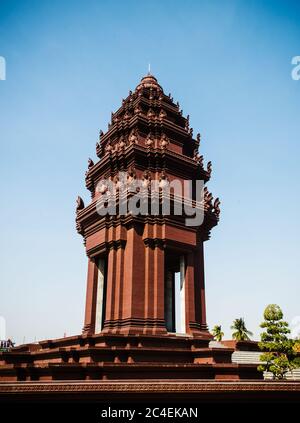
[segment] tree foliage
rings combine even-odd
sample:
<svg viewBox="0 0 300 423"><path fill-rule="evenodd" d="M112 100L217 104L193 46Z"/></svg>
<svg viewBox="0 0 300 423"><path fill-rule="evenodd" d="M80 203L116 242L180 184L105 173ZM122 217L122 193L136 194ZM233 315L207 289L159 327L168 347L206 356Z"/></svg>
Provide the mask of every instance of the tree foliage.
<svg viewBox="0 0 300 423"><path fill-rule="evenodd" d="M288 371L292 370L299 365L299 359L295 350L296 341L289 339L287 335L291 332L287 322L283 320L283 313L279 306L275 304L269 304L264 311L264 320L260 326L260 327L266 330L261 333L261 342L258 344L260 349L265 352L260 357L260 359L263 363L258 368L259 371L267 371L272 373L274 379L283 379Z"/></svg>
<svg viewBox="0 0 300 423"><path fill-rule="evenodd" d="M231 328L231 329L235 331L232 334L232 338L236 340L237 341L241 341L250 340L250 337L248 337L253 335L251 331L249 331L246 327L245 322L243 318L238 318L234 320L232 325Z"/></svg>
<svg viewBox="0 0 300 423"><path fill-rule="evenodd" d="M223 331L222 333L222 329L221 325L215 325L213 329L212 328L212 333L214 337L218 342L222 341L222 339L224 335Z"/></svg>

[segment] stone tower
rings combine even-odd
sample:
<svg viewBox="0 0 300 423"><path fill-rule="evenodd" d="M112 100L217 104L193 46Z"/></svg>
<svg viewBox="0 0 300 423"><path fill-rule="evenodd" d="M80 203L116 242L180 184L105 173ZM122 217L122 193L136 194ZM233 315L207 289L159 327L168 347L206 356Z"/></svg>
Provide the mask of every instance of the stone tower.
<svg viewBox="0 0 300 423"><path fill-rule="evenodd" d="M103 333L112 334L186 334L205 339L211 338L206 325L203 243L208 239L211 228L218 223L219 209L219 199L214 200L205 186L198 202L195 181L208 182L211 172L211 162L204 169L202 156L198 153L200 134L194 139L192 129L189 125L189 116L184 117L178 103L174 103L171 95L166 95L154 76L148 73L122 103L121 107L112 115L107 133L100 132L99 142L96 146L96 153L100 160L95 164L90 158L86 179L86 186L91 191L92 201L87 207L78 198L77 215L77 230L84 238L88 260L87 291L84 330L85 334ZM150 207L145 215L131 212L99 214L108 200L109 188L107 182L115 184L114 199L118 206L122 198L127 200L140 189L140 199ZM190 203L202 216L201 224L187 225L185 211L175 214L174 207L179 206L186 196L184 189L179 193L169 190L168 195L163 187L178 184L183 187L188 180L191 185ZM170 208L168 213L162 213L162 198L169 198ZM150 209L156 199L158 208L155 212ZM139 181L141 188L127 189ZM121 186L120 175L124 175Z"/></svg>
<svg viewBox="0 0 300 423"><path fill-rule="evenodd" d="M76 214L77 230L83 236L88 258L88 268L85 319L83 334L58 339L44 340L37 343L18 346L7 352L0 352L0 381L51 381L64 380L101 382L95 389L105 390L107 380L139 380L139 390L149 389L146 380L153 379L161 381L207 379L239 379L260 378L256 364L238 364L231 361L233 349L217 343L209 343L212 338L206 325L203 245L219 218L219 199L214 200L205 186L211 175L211 162L203 168L203 157L198 153L200 134L194 139L189 123L171 97L166 95L154 76L148 74L122 103L121 107L114 113L106 133L100 132L100 139L96 147L98 162L89 159L85 182L92 195L91 203L85 207L83 200L78 196ZM127 382L121 395L130 387ZM176 387L181 393L187 388ZM83 390L89 389L89 384L84 384Z"/></svg>

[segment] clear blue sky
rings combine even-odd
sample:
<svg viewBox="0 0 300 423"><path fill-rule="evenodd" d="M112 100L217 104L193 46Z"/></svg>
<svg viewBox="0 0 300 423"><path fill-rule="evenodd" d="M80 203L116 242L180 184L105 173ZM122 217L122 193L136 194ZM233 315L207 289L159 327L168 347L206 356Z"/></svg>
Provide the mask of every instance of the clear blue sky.
<svg viewBox="0 0 300 423"><path fill-rule="evenodd" d="M5 57L7 65L7 81L0 81L1 208L0 313L7 320L7 334L18 342L49 338L80 333L83 325L87 261L82 240L75 230L75 200L78 194L88 201L84 180L88 157L95 158L95 146L100 128L106 130L111 111L116 110L130 89L134 89L151 62L152 70L167 94L171 93L191 118L191 126L202 134L202 155L213 162L213 176L208 188L222 200L221 221L206 244L206 275L208 319L210 326L222 323L226 336L230 335L229 326L235 317L244 317L248 326L257 336L263 310L268 303L279 303L289 321L300 314L299 194L300 82L291 78L291 58L300 54L300 3L296 1L157 1L32 1L0 0L0 55Z"/></svg>

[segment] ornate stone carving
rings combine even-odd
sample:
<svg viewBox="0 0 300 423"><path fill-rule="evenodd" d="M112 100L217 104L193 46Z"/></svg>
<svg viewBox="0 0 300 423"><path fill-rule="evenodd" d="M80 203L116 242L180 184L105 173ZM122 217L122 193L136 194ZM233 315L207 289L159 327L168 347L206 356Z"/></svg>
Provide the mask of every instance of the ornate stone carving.
<svg viewBox="0 0 300 423"><path fill-rule="evenodd" d="M136 171L134 167L132 165L127 171L127 188L129 192L136 192Z"/></svg>
<svg viewBox="0 0 300 423"><path fill-rule="evenodd" d="M102 147L100 143L98 142L96 142L96 154L98 158L101 158L102 152Z"/></svg>
<svg viewBox="0 0 300 423"><path fill-rule="evenodd" d="M159 188L163 190L164 189L169 185L168 177L167 176L164 170L161 173L159 180Z"/></svg>
<svg viewBox="0 0 300 423"><path fill-rule="evenodd" d="M217 197L214 202L213 207L215 213L218 218L220 214L220 210L221 211L219 206L221 202L220 201L218 197Z"/></svg>
<svg viewBox="0 0 300 423"><path fill-rule="evenodd" d="M92 159L90 157L88 160L88 169L90 170L94 165L94 163Z"/></svg>
<svg viewBox="0 0 300 423"><path fill-rule="evenodd" d="M211 175L212 169L212 164L210 160L207 164L207 172L210 176Z"/></svg>
<svg viewBox="0 0 300 423"><path fill-rule="evenodd" d="M151 131L147 136L146 140L145 141L145 145L149 148L153 147L154 143L154 140L152 136L152 135Z"/></svg>
<svg viewBox="0 0 300 423"><path fill-rule="evenodd" d="M107 184L103 181L101 181L97 186L97 191L102 195L108 192L108 188Z"/></svg>
<svg viewBox="0 0 300 423"><path fill-rule="evenodd" d="M164 119L167 115L167 114L162 108L159 114L159 118L161 119Z"/></svg>
<svg viewBox="0 0 300 423"><path fill-rule="evenodd" d="M202 154L201 156L198 150L199 149L195 149L194 151L194 155L193 157L196 162L198 162L201 167L203 167L203 161L204 159Z"/></svg>
<svg viewBox="0 0 300 423"><path fill-rule="evenodd" d="M213 195L209 192L207 187L204 187L204 205L207 210L211 210L213 207L212 203L213 199Z"/></svg>
<svg viewBox="0 0 300 423"><path fill-rule="evenodd" d="M123 151L125 149L126 145L126 143L125 143L123 135L121 135L119 141L118 145L118 149L119 151Z"/></svg>
<svg viewBox="0 0 300 423"><path fill-rule="evenodd" d="M124 116L124 120L129 120L132 116L128 109L126 109Z"/></svg>
<svg viewBox="0 0 300 423"><path fill-rule="evenodd" d="M143 174L142 181L142 185L145 190L150 190L151 186L151 172L149 170L145 170Z"/></svg>
<svg viewBox="0 0 300 423"><path fill-rule="evenodd" d="M76 212L80 211L80 210L84 209L85 206L84 203L83 199L79 196L78 195L76 202Z"/></svg>
<svg viewBox="0 0 300 423"><path fill-rule="evenodd" d="M185 129L188 130L189 130L189 115L187 115L185 123Z"/></svg>
<svg viewBox="0 0 300 423"><path fill-rule="evenodd" d="M138 144L138 137L137 130L135 129L133 129L130 134L129 137L129 143L130 145L134 144Z"/></svg>
<svg viewBox="0 0 300 423"><path fill-rule="evenodd" d="M166 148L170 142L168 138L165 134L162 134L160 141L160 145L161 149L166 149Z"/></svg>
<svg viewBox="0 0 300 423"><path fill-rule="evenodd" d="M134 110L134 113L138 115L140 115L142 112L142 110L139 105L137 105Z"/></svg>
<svg viewBox="0 0 300 423"><path fill-rule="evenodd" d="M154 113L153 109L150 108L147 113L148 120L149 119L154 119L156 116L155 111Z"/></svg>
<svg viewBox="0 0 300 423"><path fill-rule="evenodd" d="M109 142L105 148L105 152L109 154L111 154L113 152L113 148L110 142Z"/></svg>

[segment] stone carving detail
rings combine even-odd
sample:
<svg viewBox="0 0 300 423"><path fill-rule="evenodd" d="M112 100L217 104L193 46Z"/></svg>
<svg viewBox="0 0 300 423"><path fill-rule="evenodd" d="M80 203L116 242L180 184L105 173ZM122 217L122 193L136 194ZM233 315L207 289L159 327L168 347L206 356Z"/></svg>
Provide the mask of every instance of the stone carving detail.
<svg viewBox="0 0 300 423"><path fill-rule="evenodd" d="M84 203L83 199L79 196L78 195L76 202L77 203L76 208L76 212L78 212L80 210L84 209L85 206Z"/></svg>
<svg viewBox="0 0 300 423"><path fill-rule="evenodd" d="M208 191L207 187L204 187L204 207L208 210L212 210L213 206L212 203L213 199L213 195Z"/></svg>
<svg viewBox="0 0 300 423"><path fill-rule="evenodd" d="M207 164L207 172L209 175L210 177L212 170L212 164L210 160Z"/></svg>
<svg viewBox="0 0 300 423"><path fill-rule="evenodd" d="M90 170L94 165L94 163L92 159L90 157L88 160L88 169Z"/></svg>
<svg viewBox="0 0 300 423"><path fill-rule="evenodd" d="M101 158L102 154L102 147L100 143L98 142L96 142L96 154L98 158Z"/></svg>
<svg viewBox="0 0 300 423"><path fill-rule="evenodd" d="M102 195L106 193L107 193L108 189L108 187L104 181L101 181L97 186L97 191Z"/></svg>
<svg viewBox="0 0 300 423"><path fill-rule="evenodd" d="M166 171L162 171L159 179L159 188L163 190L164 189L169 185L168 177L167 176L165 172Z"/></svg>
<svg viewBox="0 0 300 423"><path fill-rule="evenodd" d="M203 155L200 155L199 151L197 150L199 149L195 149L194 152L194 157L193 157L196 162L198 162L201 167L203 167Z"/></svg>
<svg viewBox="0 0 300 423"><path fill-rule="evenodd" d="M124 151L124 150L126 146L126 144L124 140L124 138L121 134L120 140L119 138L118 149L120 151Z"/></svg>
<svg viewBox="0 0 300 423"><path fill-rule="evenodd" d="M188 130L189 130L189 115L187 115L185 125L185 129Z"/></svg>
<svg viewBox="0 0 300 423"><path fill-rule="evenodd" d="M124 187L124 182L121 177L121 181L118 175L114 175L116 176L113 179L113 181L115 185L115 190L118 191L123 191Z"/></svg>
<svg viewBox="0 0 300 423"><path fill-rule="evenodd" d="M133 130L132 130L129 136L129 143L130 145L134 144L138 144L138 139L137 130L135 129Z"/></svg>
<svg viewBox="0 0 300 423"><path fill-rule="evenodd" d="M106 147L105 150L105 152L111 154L113 152L113 148L110 142L109 142Z"/></svg>
<svg viewBox="0 0 300 423"><path fill-rule="evenodd" d="M128 109L126 109L124 116L124 120L127 120L131 118L131 115Z"/></svg>
<svg viewBox="0 0 300 423"><path fill-rule="evenodd" d="M149 119L154 119L156 116L154 111L150 108L148 111L147 116Z"/></svg>
<svg viewBox="0 0 300 423"><path fill-rule="evenodd" d="M145 190L150 190L151 186L151 172L149 170L145 170L143 174L142 181L142 185Z"/></svg>
<svg viewBox="0 0 300 423"><path fill-rule="evenodd" d="M221 202L220 201L218 197L217 197L214 202L213 207L215 213L218 218L220 214L220 210L221 211L219 206Z"/></svg>
<svg viewBox="0 0 300 423"><path fill-rule="evenodd" d="M152 135L151 131L147 136L145 143L145 145L149 148L153 147L154 143L154 140L152 136Z"/></svg>
<svg viewBox="0 0 300 423"><path fill-rule="evenodd" d="M166 117L167 117L167 114L162 108L159 114L159 117L161 120Z"/></svg>
<svg viewBox="0 0 300 423"><path fill-rule="evenodd" d="M168 137L164 134L163 134L160 141L160 145L161 149L166 149L166 148L170 141L169 141Z"/></svg>
<svg viewBox="0 0 300 423"><path fill-rule="evenodd" d="M127 187L129 192L136 192L136 171L134 167L132 165L127 171Z"/></svg>
<svg viewBox="0 0 300 423"><path fill-rule="evenodd" d="M256 392L259 398L263 389L270 393L277 392L299 392L299 386L297 382L293 383L289 383L278 381L274 382L268 381L257 382L249 381L239 381L234 382L230 381L224 381L220 382L216 381L211 382L203 381L194 382L189 380L161 382L159 384L147 381L122 381L115 383L105 381L85 383L85 381L81 381L75 384L68 382L62 383L54 380L52 383L44 383L41 381L37 381L33 384L29 382L21 384L18 382L13 382L1 385L0 390L1 394L6 393L29 393L43 392L52 393L81 393L92 393L97 392L104 393L108 392L127 393L129 392L136 393L136 392L150 394L148 393L158 392L163 394L177 392L181 394L184 392L189 392L193 393L197 392L203 396L203 392L215 393L242 392ZM186 364L188 368L192 364Z"/></svg>
<svg viewBox="0 0 300 423"><path fill-rule="evenodd" d="M134 110L134 113L138 115L140 115L142 112L142 110L139 105L137 105Z"/></svg>

